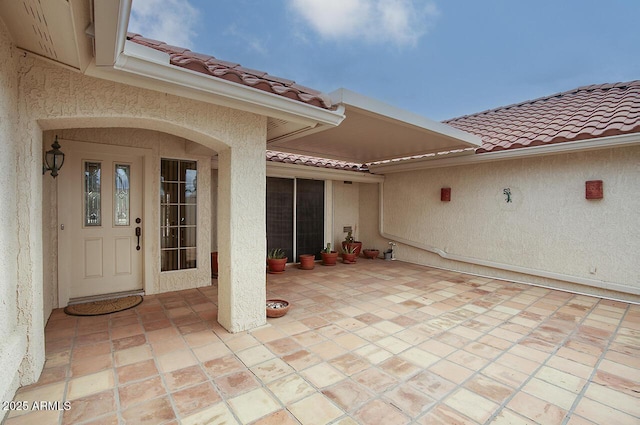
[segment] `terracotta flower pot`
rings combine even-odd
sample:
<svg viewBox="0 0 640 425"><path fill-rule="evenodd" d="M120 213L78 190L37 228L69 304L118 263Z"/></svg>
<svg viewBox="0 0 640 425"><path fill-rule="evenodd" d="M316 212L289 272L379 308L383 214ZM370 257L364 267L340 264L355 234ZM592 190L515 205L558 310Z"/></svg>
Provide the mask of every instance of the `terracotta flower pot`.
<svg viewBox="0 0 640 425"><path fill-rule="evenodd" d="M211 252L211 276L217 278L218 274L218 252Z"/></svg>
<svg viewBox="0 0 640 425"><path fill-rule="evenodd" d="M334 266L336 265L338 253L335 251L331 251L331 253L327 253L323 252L321 253L322 259L322 264L326 266Z"/></svg>
<svg viewBox="0 0 640 425"><path fill-rule="evenodd" d="M378 257L379 255L379 250L375 249L366 249L362 251L364 252L363 253L366 258L374 259Z"/></svg>
<svg viewBox="0 0 640 425"><path fill-rule="evenodd" d="M342 242L342 247L343 251L351 251L353 247L355 249L354 253L356 254L356 257L360 255L362 247L362 242L358 241L353 241L355 242Z"/></svg>
<svg viewBox="0 0 640 425"><path fill-rule="evenodd" d="M343 263L347 264L351 264L355 263L357 258L357 254L355 253L342 253Z"/></svg>
<svg viewBox="0 0 640 425"><path fill-rule="evenodd" d="M314 268L315 264L315 256L310 254L303 254L299 256L299 258L300 263L299 268L305 270L311 270Z"/></svg>
<svg viewBox="0 0 640 425"><path fill-rule="evenodd" d="M290 305L288 301L277 299L271 299L266 301L266 313L267 317L271 318L275 318L284 316L288 312Z"/></svg>
<svg viewBox="0 0 640 425"><path fill-rule="evenodd" d="M286 264L288 259L285 257L286 258L278 259L269 259L267 260L269 273L282 273L284 272L286 268Z"/></svg>

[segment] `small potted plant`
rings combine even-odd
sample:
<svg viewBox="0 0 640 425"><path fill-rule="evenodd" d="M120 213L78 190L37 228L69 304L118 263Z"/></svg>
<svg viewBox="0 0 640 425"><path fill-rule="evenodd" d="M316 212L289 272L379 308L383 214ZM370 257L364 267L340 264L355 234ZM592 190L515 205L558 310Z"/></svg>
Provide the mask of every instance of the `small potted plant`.
<svg viewBox="0 0 640 425"><path fill-rule="evenodd" d="M268 252L267 260L269 273L284 273L287 261L288 260L283 250L279 248L274 248Z"/></svg>
<svg viewBox="0 0 640 425"><path fill-rule="evenodd" d="M365 249L364 248L363 253L366 258L374 259L378 257L380 251L377 249Z"/></svg>
<svg viewBox="0 0 640 425"><path fill-rule="evenodd" d="M343 251L342 253L343 263L348 264L352 264L356 262L357 256L356 251L356 247L354 246L347 246Z"/></svg>
<svg viewBox="0 0 640 425"><path fill-rule="evenodd" d="M344 252L348 249L346 248L355 247L355 251L356 257L359 256L362 248L362 242L358 241L355 241L355 239L352 234L352 231L349 231L346 236L344 241L342 243L342 248Z"/></svg>
<svg viewBox="0 0 640 425"><path fill-rule="evenodd" d="M299 268L305 270L311 270L314 268L315 264L315 255L309 254L301 254L299 257Z"/></svg>
<svg viewBox="0 0 640 425"><path fill-rule="evenodd" d="M321 251L322 263L323 265L328 266L334 266L336 265L338 253L336 251L332 251L331 248L331 244L327 242L327 246Z"/></svg>

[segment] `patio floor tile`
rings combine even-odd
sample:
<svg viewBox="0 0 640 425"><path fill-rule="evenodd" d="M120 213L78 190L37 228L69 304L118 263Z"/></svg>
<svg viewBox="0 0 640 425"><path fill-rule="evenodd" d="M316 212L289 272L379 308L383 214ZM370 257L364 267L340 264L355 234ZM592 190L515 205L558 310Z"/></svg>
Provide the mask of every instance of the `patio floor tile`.
<svg viewBox="0 0 640 425"><path fill-rule="evenodd" d="M328 424L343 415L343 411L338 408L326 397L319 392L304 399L294 403L287 408L303 425L321 425Z"/></svg>
<svg viewBox="0 0 640 425"><path fill-rule="evenodd" d="M640 423L640 306L631 304L397 262L371 261L307 271L291 268L281 275L268 275L267 298L286 298L293 305L287 315L257 329L231 335L217 323L217 289L215 279L210 287L146 296L142 304L124 312L98 317L71 317L55 309L45 329L46 363L39 381L16 392L15 401L69 401L72 407L66 411L11 410L3 425L46 423L84 425L147 424L177 425L182 424L394 424L555 424L579 425Z"/></svg>
<svg viewBox="0 0 640 425"><path fill-rule="evenodd" d="M249 423L270 413L277 411L280 407L272 397L262 388L258 388L249 392L229 400L232 409L242 423Z"/></svg>

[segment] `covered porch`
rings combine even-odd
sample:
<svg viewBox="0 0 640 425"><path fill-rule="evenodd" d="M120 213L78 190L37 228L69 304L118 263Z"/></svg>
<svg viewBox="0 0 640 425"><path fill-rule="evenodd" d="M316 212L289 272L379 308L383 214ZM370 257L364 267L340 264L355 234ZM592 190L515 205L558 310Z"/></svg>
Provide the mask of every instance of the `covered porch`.
<svg viewBox="0 0 640 425"><path fill-rule="evenodd" d="M640 309L638 305L393 261L359 259L355 265L319 266L310 272L291 267L282 275L267 275L267 298L285 298L293 304L288 314L259 328L231 335L217 321L217 287L214 279L213 286L148 296L139 307L112 315L77 318L54 309L46 328L46 364L38 383L20 389L13 401L31 403L41 400L71 402L67 411L11 411L5 425L33 423L94 424L121 423L188 424L237 423L282 424L375 423L546 424L637 423L639 419L640 360Z"/></svg>

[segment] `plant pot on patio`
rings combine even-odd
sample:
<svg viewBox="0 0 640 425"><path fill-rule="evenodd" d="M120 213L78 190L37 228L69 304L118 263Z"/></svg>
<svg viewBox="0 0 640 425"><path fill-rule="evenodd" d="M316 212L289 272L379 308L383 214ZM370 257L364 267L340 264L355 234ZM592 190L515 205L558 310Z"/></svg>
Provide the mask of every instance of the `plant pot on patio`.
<svg viewBox="0 0 640 425"><path fill-rule="evenodd" d="M370 259L374 259L378 257L380 251L376 249L365 249L364 248L363 253L365 257Z"/></svg>
<svg viewBox="0 0 640 425"><path fill-rule="evenodd" d="M290 305L288 301L277 299L271 299L266 301L266 313L267 317L272 318L276 318L284 316L288 312Z"/></svg>
<svg viewBox="0 0 640 425"><path fill-rule="evenodd" d="M331 244L327 243L326 247L321 250L321 252L322 264L326 266L334 266L336 265L338 253L336 251L332 251L331 248Z"/></svg>
<svg viewBox="0 0 640 425"><path fill-rule="evenodd" d="M285 271L288 258L285 255L282 249L277 248L269 251L267 259L269 273L282 273Z"/></svg>
<svg viewBox="0 0 640 425"><path fill-rule="evenodd" d="M352 264L356 262L357 256L355 253L349 253L345 252L341 254L343 259L343 263L348 264Z"/></svg>
<svg viewBox="0 0 640 425"><path fill-rule="evenodd" d="M315 256L311 254L301 254L299 257L299 268L305 270L312 270L315 266Z"/></svg>
<svg viewBox="0 0 640 425"><path fill-rule="evenodd" d="M356 257L360 255L362 247L362 242L358 241L350 242L345 242L347 241L343 242L342 243L342 247L343 251L353 250L356 255Z"/></svg>
<svg viewBox="0 0 640 425"><path fill-rule="evenodd" d="M352 246L345 248L342 253L343 263L348 264L352 264L356 262L358 255L356 251L356 247Z"/></svg>
<svg viewBox="0 0 640 425"><path fill-rule="evenodd" d="M217 278L218 274L218 252L211 252L211 277L213 278Z"/></svg>

